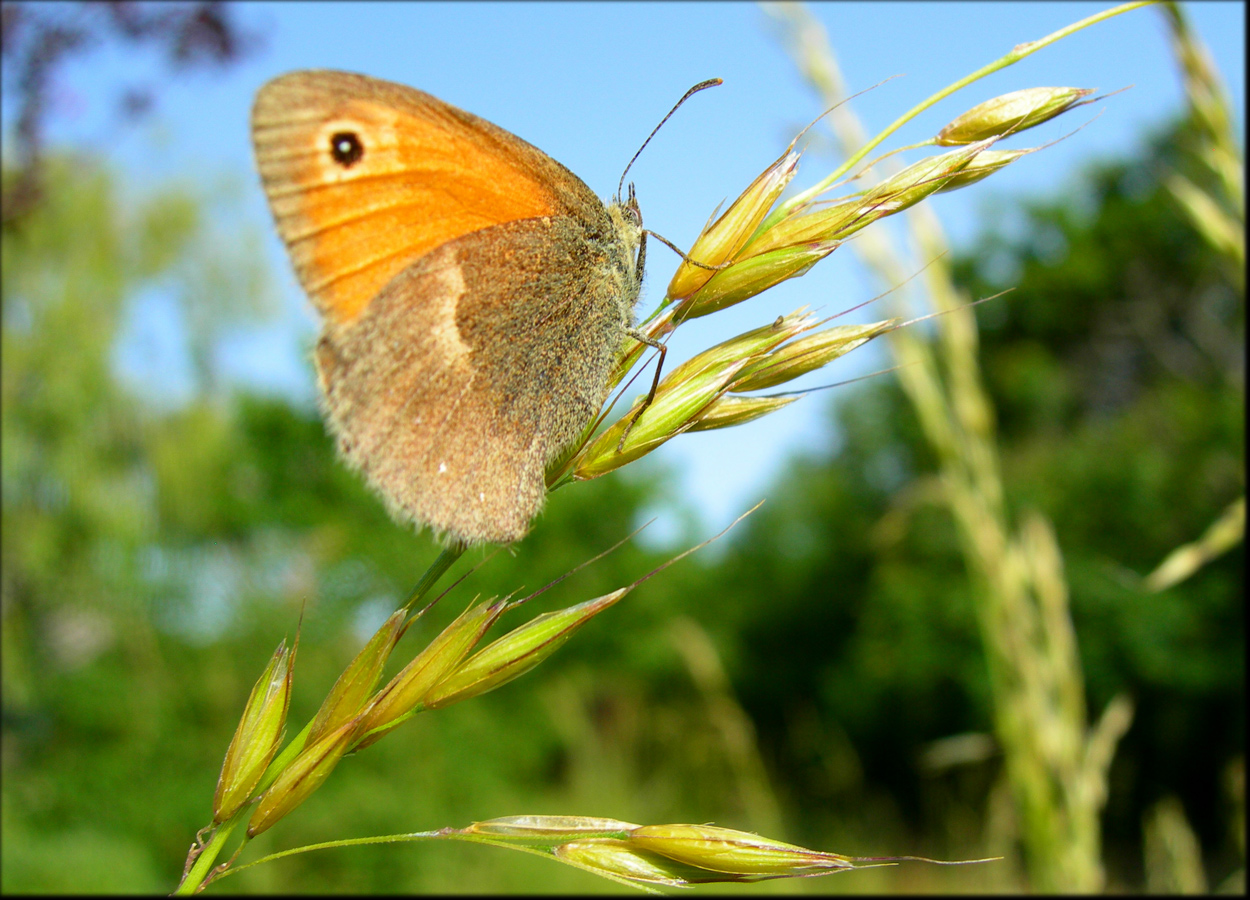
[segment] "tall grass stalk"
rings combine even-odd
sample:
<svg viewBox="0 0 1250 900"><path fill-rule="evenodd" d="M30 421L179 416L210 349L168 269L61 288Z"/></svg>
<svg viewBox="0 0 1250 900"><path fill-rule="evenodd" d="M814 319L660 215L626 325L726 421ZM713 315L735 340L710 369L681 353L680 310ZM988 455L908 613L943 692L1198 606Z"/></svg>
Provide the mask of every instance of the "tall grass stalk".
<svg viewBox="0 0 1250 900"><path fill-rule="evenodd" d="M1201 847L1177 796L1168 796L1156 803L1145 816L1143 824L1146 891L1153 894L1205 894L1209 892L1202 861Z"/></svg>
<svg viewBox="0 0 1250 900"><path fill-rule="evenodd" d="M914 329L899 329L889 335L900 382L939 461L940 494L956 522L966 563L980 585L976 612L990 676L995 733L1002 748L1032 891L1097 892L1106 883L1101 857L1100 815L1106 799L1107 773L1117 743L1132 721L1132 704L1126 696L1115 697L1092 727L1088 724L1085 693L1060 550L1049 522L1037 512L1027 512L1015 523L1006 510L996 442L994 412L982 383L977 357L978 335L969 300L954 285L946 259L948 247L938 222L925 203L907 211L908 232L920 258L928 262L921 279L933 309L944 314L935 320L936 341L929 343ZM768 7L782 25L797 66L828 107L846 100L847 92L823 26L801 6ZM852 244L863 260L885 283L900 284L913 267L880 228L863 232ZM842 152L850 159L867 143L867 133L846 102L827 117Z"/></svg>
<svg viewBox="0 0 1250 900"><path fill-rule="evenodd" d="M735 695L718 650L710 635L695 619L681 615L670 623L669 636L703 698L708 719L719 735L733 775L732 789L738 794L749 829L761 834L778 835L784 833L783 817L760 751L755 726Z"/></svg>
<svg viewBox="0 0 1250 900"><path fill-rule="evenodd" d="M1244 148L1238 144L1233 111L1227 92L1206 48L1189 25L1179 4L1166 2L1160 9L1167 25L1189 105L1189 123L1198 145L1193 156L1206 170L1206 188L1176 172L1169 173L1163 181L1197 232L1226 260L1232 280L1244 300L1245 278L1245 201ZM1205 564L1244 540L1245 502L1244 495L1228 507L1197 540L1174 549L1146 579L1147 589L1161 591L1189 577ZM1244 390L1244 374L1239 385Z"/></svg>

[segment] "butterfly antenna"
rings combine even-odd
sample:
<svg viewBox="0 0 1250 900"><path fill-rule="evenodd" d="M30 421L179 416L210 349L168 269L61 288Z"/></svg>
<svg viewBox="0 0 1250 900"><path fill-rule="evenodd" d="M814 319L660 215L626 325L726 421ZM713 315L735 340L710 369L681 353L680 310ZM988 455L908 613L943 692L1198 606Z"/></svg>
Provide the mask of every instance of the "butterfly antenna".
<svg viewBox="0 0 1250 900"><path fill-rule="evenodd" d="M621 177L616 194L618 199L627 173L643 150L659 130L686 100L696 93L710 87L717 86L723 83L723 79L715 78L697 84L688 90L685 94L654 129L628 163Z"/></svg>

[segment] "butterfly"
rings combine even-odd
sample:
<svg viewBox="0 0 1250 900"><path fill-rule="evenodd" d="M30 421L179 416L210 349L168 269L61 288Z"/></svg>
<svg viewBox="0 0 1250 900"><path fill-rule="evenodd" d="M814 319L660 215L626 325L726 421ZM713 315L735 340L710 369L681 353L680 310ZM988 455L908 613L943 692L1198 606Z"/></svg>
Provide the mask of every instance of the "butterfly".
<svg viewBox="0 0 1250 900"><path fill-rule="evenodd" d="M605 205L576 175L540 150L492 123L409 87L343 71L311 70L282 75L260 88L252 112L252 138L262 185L299 281L321 317L321 329L314 353L322 409L341 455L385 501L392 514L462 544L507 543L523 538L544 503L546 466L581 436L606 399L613 364L632 334L645 257L645 237L634 191Z"/></svg>

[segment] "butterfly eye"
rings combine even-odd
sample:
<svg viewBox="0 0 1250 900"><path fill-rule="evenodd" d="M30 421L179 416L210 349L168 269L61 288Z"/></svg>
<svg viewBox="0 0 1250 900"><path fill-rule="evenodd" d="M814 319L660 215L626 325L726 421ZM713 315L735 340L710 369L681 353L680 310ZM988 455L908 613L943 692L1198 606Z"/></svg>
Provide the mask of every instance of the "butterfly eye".
<svg viewBox="0 0 1250 900"><path fill-rule="evenodd" d="M330 138L330 153L335 162L345 168L350 168L363 157L364 149L357 135L352 132L337 132Z"/></svg>
<svg viewBox="0 0 1250 900"><path fill-rule="evenodd" d="M630 183L628 194L624 207L634 221L637 227L641 227L642 223L642 218L640 208L635 194L634 185Z"/></svg>

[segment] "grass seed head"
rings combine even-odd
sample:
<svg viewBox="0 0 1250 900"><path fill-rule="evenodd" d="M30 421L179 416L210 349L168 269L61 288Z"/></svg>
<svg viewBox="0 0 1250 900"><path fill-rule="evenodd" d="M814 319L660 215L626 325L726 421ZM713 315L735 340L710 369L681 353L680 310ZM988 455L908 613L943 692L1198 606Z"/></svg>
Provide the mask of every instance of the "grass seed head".
<svg viewBox="0 0 1250 900"><path fill-rule="evenodd" d="M912 206L946 187L950 181L966 169L979 154L990 148L997 138L991 137L948 152L928 157L908 166L868 191L861 199L864 213L875 212L877 218L899 212Z"/></svg>
<svg viewBox="0 0 1250 900"><path fill-rule="evenodd" d="M406 614L404 610L397 610L386 621L337 680L314 719L307 740L308 744L314 742L327 733L336 729L358 713L372 694L391 651L402 634Z"/></svg>
<svg viewBox="0 0 1250 900"><path fill-rule="evenodd" d="M248 824L247 835L250 839L265 831L297 807L323 783L336 766L356 736L360 723L359 719L353 719L306 746L278 776L261 798Z"/></svg>
<svg viewBox="0 0 1250 900"><path fill-rule="evenodd" d="M662 382L653 402L637 414L645 399L639 398L628 413L604 431L583 453L574 470L574 477L580 481L598 477L632 462L646 455L668 440L688 429L696 422L704 410L727 390L738 372L749 360L744 359L731 364L704 370L683 381L677 381L667 378ZM620 450L621 436L629 428Z"/></svg>
<svg viewBox="0 0 1250 900"><path fill-rule="evenodd" d="M284 735L293 678L293 650L288 649L284 640L277 649L252 690L225 757L213 799L213 821L218 824L232 817L248 799L272 760Z"/></svg>
<svg viewBox="0 0 1250 900"><path fill-rule="evenodd" d="M752 235L796 172L799 154L791 150L787 152L760 175L730 206L720 217L706 227L687 254L689 258L705 265L715 266L731 260ZM672 299L683 299L691 295L717 273L683 261L675 273L668 287L667 296Z"/></svg>
<svg viewBox="0 0 1250 900"><path fill-rule="evenodd" d="M1038 87L1013 92L990 99L969 110L946 125L936 136L936 143L941 146L955 146L972 143L994 137L1002 137L1028 129L1056 117L1076 105L1094 90L1068 87Z"/></svg>
<svg viewBox="0 0 1250 900"><path fill-rule="evenodd" d="M706 283L680 306L676 317L682 320L704 316L735 305L768 289L783 281L805 274L810 268L837 248L839 241L817 240L792 245L745 258L724 270L712 274Z"/></svg>
<svg viewBox="0 0 1250 900"><path fill-rule="evenodd" d="M570 840L593 836L616 836L638 829L639 825L608 818L550 815L521 815L503 817L477 822L465 829L466 833L484 835L499 838L513 838L550 843L554 840Z"/></svg>
<svg viewBox="0 0 1250 900"><path fill-rule="evenodd" d="M506 601L499 600L472 605L429 643L377 696L362 715L364 720L357 749L362 749L375 742L410 713L421 706L432 689L460 664L506 607Z"/></svg>
<svg viewBox="0 0 1250 900"><path fill-rule="evenodd" d="M783 248L815 242L844 240L872 220L863 220L862 204L855 198L830 204L824 201L804 206L757 235L747 246L743 254L744 260Z"/></svg>
<svg viewBox="0 0 1250 900"><path fill-rule="evenodd" d="M502 686L533 668L550 656L590 619L622 598L631 589L623 588L609 594L565 609L540 615L495 641L468 659L431 690L423 702L424 709L435 709L483 694Z"/></svg>
<svg viewBox="0 0 1250 900"><path fill-rule="evenodd" d="M739 397L726 395L719 398L708 407L689 431L704 431L736 426L755 420L780 409L797 400L798 396L786 397Z"/></svg>
<svg viewBox="0 0 1250 900"><path fill-rule="evenodd" d="M708 874L636 846L625 840L609 838L593 838L568 842L557 846L551 851L555 857L603 875L642 884L657 884L680 888L692 882L685 875Z"/></svg>
<svg viewBox="0 0 1250 900"><path fill-rule="evenodd" d="M652 403L640 412L644 399L640 397L627 413L604 431L582 454L574 470L575 477L582 481L597 477L642 457L676 435L692 428L712 404L731 388L742 369L778 345L811 327L812 316L800 311L777 319L769 325L746 332L704 351L672 370L659 385ZM622 446L620 435L628 430Z"/></svg>
<svg viewBox="0 0 1250 900"><path fill-rule="evenodd" d="M744 392L777 386L820 368L895 326L901 320L894 318L870 324L836 326L790 341L743 369L731 390L735 392Z"/></svg>
<svg viewBox="0 0 1250 900"><path fill-rule="evenodd" d="M853 863L848 857L816 851L768 839L752 833L705 825L658 825L642 827L630 833L628 839L631 844L647 849L671 859L701 868L732 875L762 877L800 876L853 868Z"/></svg>
<svg viewBox="0 0 1250 900"><path fill-rule="evenodd" d="M941 186L936 193L942 193L966 187L988 177L1021 157L1035 151L1033 149L1019 150L991 150L982 150L970 163Z"/></svg>

